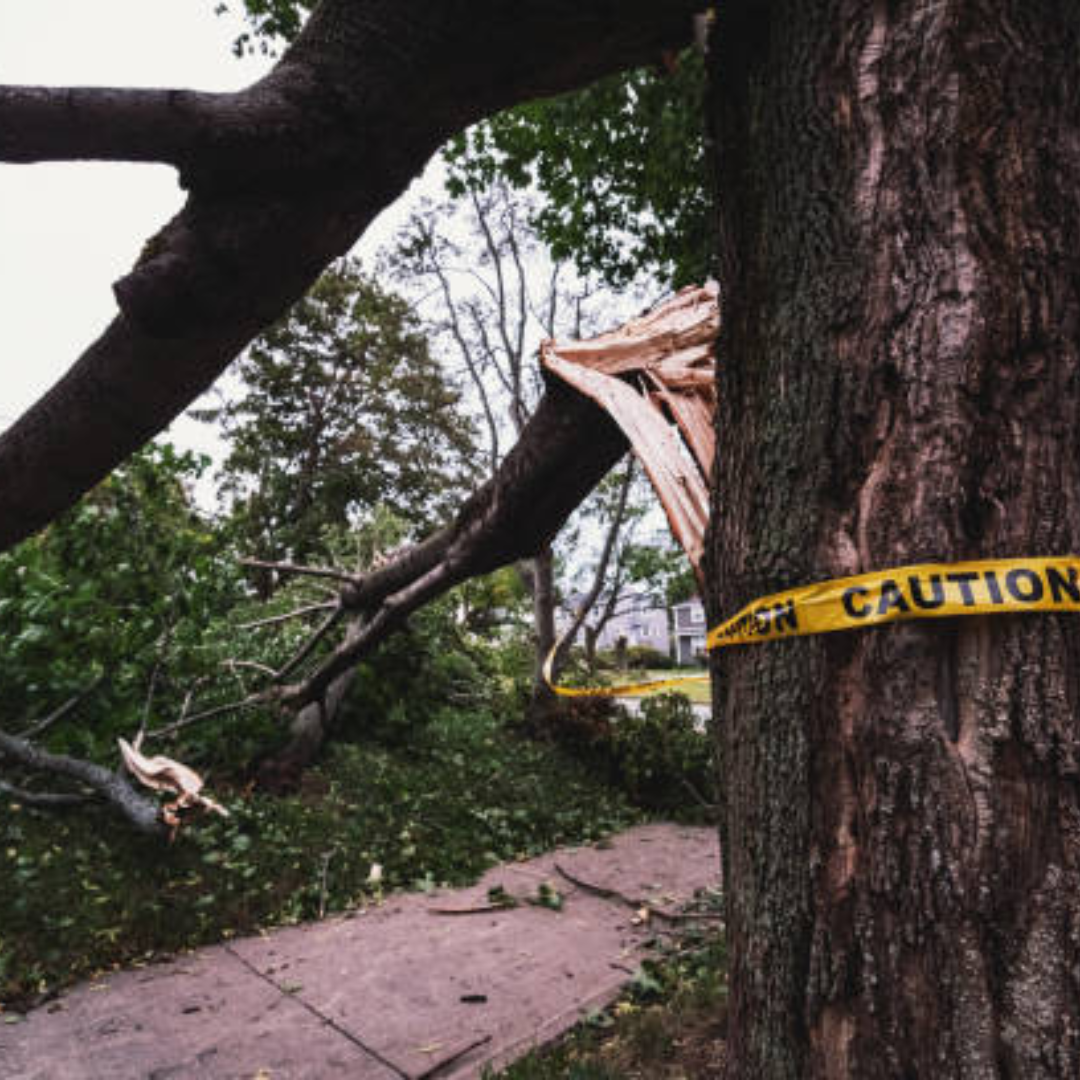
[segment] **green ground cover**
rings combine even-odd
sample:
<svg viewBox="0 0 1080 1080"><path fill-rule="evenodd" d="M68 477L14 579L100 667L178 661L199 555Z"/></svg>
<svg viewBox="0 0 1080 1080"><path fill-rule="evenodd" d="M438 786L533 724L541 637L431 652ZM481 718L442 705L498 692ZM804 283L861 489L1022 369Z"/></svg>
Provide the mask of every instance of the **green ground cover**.
<svg viewBox="0 0 1080 1080"><path fill-rule="evenodd" d="M22 1008L93 972L165 956L178 950L371 903L387 890L470 883L490 865L564 844L593 840L644 819L623 793L559 748L518 738L490 715L444 711L406 744L340 743L330 748L323 763L308 773L298 795L282 798L213 786L233 815L227 820L208 819L186 829L172 846L140 838L104 810L81 809L47 816L10 801L0 801L0 1003ZM381 881L372 881L372 866L381 866Z"/></svg>

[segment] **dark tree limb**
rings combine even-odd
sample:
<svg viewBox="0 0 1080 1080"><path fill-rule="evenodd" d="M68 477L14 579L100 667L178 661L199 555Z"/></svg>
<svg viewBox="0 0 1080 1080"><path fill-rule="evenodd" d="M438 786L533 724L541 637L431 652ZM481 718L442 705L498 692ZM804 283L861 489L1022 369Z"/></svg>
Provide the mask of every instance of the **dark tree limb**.
<svg viewBox="0 0 1080 1080"><path fill-rule="evenodd" d="M190 160L228 116L228 103L238 96L175 90L142 90L107 88L57 88L34 86L0 86L0 161L19 163L86 159L181 164Z"/></svg>
<svg viewBox="0 0 1080 1080"><path fill-rule="evenodd" d="M449 526L412 548L404 550L387 565L342 592L342 606L365 613L366 619L306 678L277 692L289 704L300 705L320 699L332 682L419 608L460 582L534 555L552 540L572 512L627 450L628 443L616 425L599 407L565 384L552 383L497 473L472 496Z"/></svg>
<svg viewBox="0 0 1080 1080"><path fill-rule="evenodd" d="M91 762L46 751L25 739L0 731L0 753L29 769L63 776L87 786L107 801L139 831L151 835L165 835L157 804L139 793L120 774Z"/></svg>
<svg viewBox="0 0 1080 1080"><path fill-rule="evenodd" d="M629 0L616 6L608 0L477 0L465 8L405 0L323 0L298 40L267 78L234 96L173 98L180 116L151 133L148 117L168 99L122 95L106 110L105 91L77 98L84 109L103 111L101 137L64 127L50 95L9 90L8 111L48 115L37 137L19 123L6 152L54 159L67 156L143 154L180 159L181 181L192 193L183 211L146 245L134 271L114 286L121 313L60 382L0 437L0 549L10 546L48 523L164 427L207 388L248 341L302 295L329 261L348 250L379 211L395 198L448 136L479 118L528 98L572 89L613 71L652 62L662 49L688 43L696 0ZM206 129L199 130L203 112L222 113Z"/></svg>

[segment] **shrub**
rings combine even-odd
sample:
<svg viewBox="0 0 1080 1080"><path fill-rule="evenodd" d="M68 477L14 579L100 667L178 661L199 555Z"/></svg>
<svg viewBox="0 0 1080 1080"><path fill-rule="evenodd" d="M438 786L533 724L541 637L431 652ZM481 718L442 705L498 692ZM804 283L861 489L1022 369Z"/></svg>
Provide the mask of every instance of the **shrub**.
<svg viewBox="0 0 1080 1080"><path fill-rule="evenodd" d="M688 786L703 799L713 804L716 798L716 781L711 737L697 727L695 714L688 698L677 692L642 699L638 713L626 713L611 727L612 757L618 780L634 802L649 808L676 811L695 801Z"/></svg>
<svg viewBox="0 0 1080 1080"><path fill-rule="evenodd" d="M670 655L649 646L639 646L631 646L627 651L627 658L628 668L642 670L652 669L657 670L667 670L673 667L674 663Z"/></svg>

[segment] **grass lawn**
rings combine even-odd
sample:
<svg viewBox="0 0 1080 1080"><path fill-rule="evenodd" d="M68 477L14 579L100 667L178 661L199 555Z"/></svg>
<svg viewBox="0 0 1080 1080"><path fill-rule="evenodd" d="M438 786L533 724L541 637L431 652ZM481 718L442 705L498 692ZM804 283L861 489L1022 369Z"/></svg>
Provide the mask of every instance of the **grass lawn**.
<svg viewBox="0 0 1080 1080"><path fill-rule="evenodd" d="M678 678L690 675L701 675L708 674L700 669L688 669L664 670L652 669L640 674L619 675L613 680L616 684L632 679L636 681L660 680L670 678ZM666 692L676 692L684 694L695 704L711 704L711 688L708 681L700 682L695 681L676 687L667 688L662 691L653 691L647 693Z"/></svg>

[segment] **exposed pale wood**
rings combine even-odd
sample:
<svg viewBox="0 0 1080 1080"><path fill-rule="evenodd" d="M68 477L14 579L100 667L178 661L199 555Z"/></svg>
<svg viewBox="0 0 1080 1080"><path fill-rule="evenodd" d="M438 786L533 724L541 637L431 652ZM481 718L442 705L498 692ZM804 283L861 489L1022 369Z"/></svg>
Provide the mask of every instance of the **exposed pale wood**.
<svg viewBox="0 0 1080 1080"><path fill-rule="evenodd" d="M596 402L614 419L631 443L663 505L671 527L700 579L704 534L708 519L708 483L714 453L715 371L714 342L719 329L718 289L715 284L687 288L664 304L617 329L585 341L547 341L540 347L544 367Z"/></svg>

